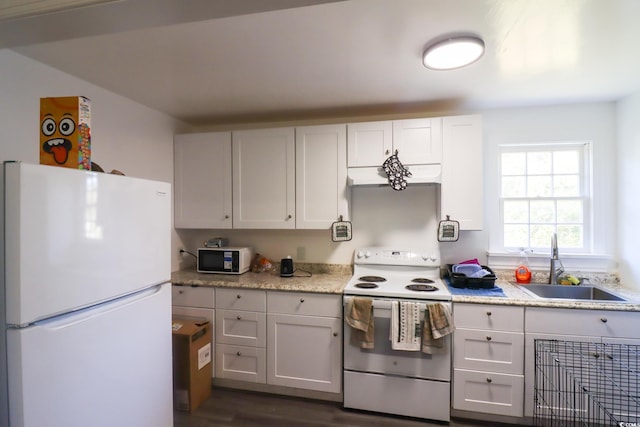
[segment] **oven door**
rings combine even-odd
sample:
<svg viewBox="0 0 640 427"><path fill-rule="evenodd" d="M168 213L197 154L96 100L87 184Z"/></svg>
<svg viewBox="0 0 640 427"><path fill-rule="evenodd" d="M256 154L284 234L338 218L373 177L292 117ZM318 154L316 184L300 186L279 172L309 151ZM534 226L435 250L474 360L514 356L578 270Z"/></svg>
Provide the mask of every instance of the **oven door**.
<svg viewBox="0 0 640 427"><path fill-rule="evenodd" d="M391 348L390 334L391 314L391 300L375 298L373 302L374 312L374 349L363 349L356 343L352 342L352 329L345 321L344 326L344 369L354 371L385 374L445 381L450 381L451 335L444 337L443 347L434 354L429 355L419 351L398 351ZM423 318L426 307L429 302L420 303L421 318ZM344 296L344 308L346 308L350 296ZM451 302L441 302L446 305L451 309Z"/></svg>

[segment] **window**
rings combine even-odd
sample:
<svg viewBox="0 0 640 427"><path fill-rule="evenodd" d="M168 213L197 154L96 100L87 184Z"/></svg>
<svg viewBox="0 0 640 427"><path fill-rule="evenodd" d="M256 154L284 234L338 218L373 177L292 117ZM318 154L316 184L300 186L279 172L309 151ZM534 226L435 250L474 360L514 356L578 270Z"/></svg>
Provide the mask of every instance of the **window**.
<svg viewBox="0 0 640 427"><path fill-rule="evenodd" d="M591 192L589 182L589 153L590 145L586 143L551 143L505 146L501 146L500 161L500 177L501 183L500 198L502 221L502 237L504 249L509 251L521 248L549 250L552 232L557 232L558 244L565 252L588 253L591 247L590 214Z"/></svg>

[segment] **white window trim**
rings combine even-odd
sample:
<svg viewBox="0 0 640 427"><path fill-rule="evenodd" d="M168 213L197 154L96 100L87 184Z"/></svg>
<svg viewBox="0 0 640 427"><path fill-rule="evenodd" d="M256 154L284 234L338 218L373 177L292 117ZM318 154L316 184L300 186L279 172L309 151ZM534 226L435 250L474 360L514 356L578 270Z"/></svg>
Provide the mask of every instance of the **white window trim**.
<svg viewBox="0 0 640 427"><path fill-rule="evenodd" d="M585 204L585 233L589 233L585 246L589 251L584 253L560 251L560 257L566 271L575 271L594 272L611 271L616 269L615 260L611 255L599 253L595 247L594 240L597 233L593 225L597 223L594 218L596 204L593 181L594 157L594 149L592 141L587 140L579 141L555 141L515 144L503 144L495 146L487 169L493 172L487 181L495 183L494 189L489 196L495 201L495 209L489 214L491 219L489 241L490 250L487 252L488 262L492 267L499 269L512 269L521 257L519 251L508 250L503 247L503 218L500 189L501 169L500 162L501 155L505 148L526 151L537 146L544 147L564 145L585 147L584 160L584 173L585 185L589 186L590 195ZM539 251L528 254L530 266L533 270L549 269L550 249L545 252Z"/></svg>

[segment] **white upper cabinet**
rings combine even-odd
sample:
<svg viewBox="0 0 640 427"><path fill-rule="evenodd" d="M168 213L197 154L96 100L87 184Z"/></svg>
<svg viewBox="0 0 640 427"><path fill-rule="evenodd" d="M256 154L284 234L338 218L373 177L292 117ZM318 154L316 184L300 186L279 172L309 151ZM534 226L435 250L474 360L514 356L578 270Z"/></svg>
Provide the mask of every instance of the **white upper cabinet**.
<svg viewBox="0 0 640 427"><path fill-rule="evenodd" d="M442 117L443 150L442 159L442 176L440 202L440 215L443 220L448 214L452 220L459 221L461 230L482 230L483 226L483 158L482 135L482 117L477 115Z"/></svg>
<svg viewBox="0 0 640 427"><path fill-rule="evenodd" d="M387 158L397 150L399 158L404 165L430 164L440 164L442 157L442 145L441 118L430 119L416 119L354 123L348 125L348 167L364 167L381 166Z"/></svg>
<svg viewBox="0 0 640 427"><path fill-rule="evenodd" d="M441 118L435 118L433 119L419 119L399 120L393 122L393 151L398 150L398 154L403 164L409 165L426 164L439 164L442 160L442 143Z"/></svg>
<svg viewBox="0 0 640 427"><path fill-rule="evenodd" d="M233 223L235 228L294 229L295 225L295 134L294 128L276 128L272 129L249 130L233 132L232 140L233 154Z"/></svg>
<svg viewBox="0 0 640 427"><path fill-rule="evenodd" d="M296 229L326 229L341 216L345 220L349 220L346 153L346 124L300 127L296 129Z"/></svg>
<svg viewBox="0 0 640 427"><path fill-rule="evenodd" d="M355 167L381 166L385 160L392 152L393 147L392 138L392 121L380 121L378 122L368 122L348 124L348 167Z"/></svg>
<svg viewBox="0 0 640 427"><path fill-rule="evenodd" d="M219 132L217 133L203 133L176 135L174 139L174 223L176 228L219 228L223 229L232 227L232 181L231 158L231 132Z"/></svg>

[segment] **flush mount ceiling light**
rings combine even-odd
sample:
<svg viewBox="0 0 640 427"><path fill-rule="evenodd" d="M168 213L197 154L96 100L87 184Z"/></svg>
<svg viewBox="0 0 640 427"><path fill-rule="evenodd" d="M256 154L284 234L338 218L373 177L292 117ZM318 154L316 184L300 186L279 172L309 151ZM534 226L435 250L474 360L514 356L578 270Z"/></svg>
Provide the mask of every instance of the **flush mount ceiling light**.
<svg viewBox="0 0 640 427"><path fill-rule="evenodd" d="M484 43L482 39L474 36L459 36L455 37L450 37L429 45L424 52L423 57L423 62L426 67L435 70L448 70L460 68L471 64L477 61L484 54Z"/></svg>

